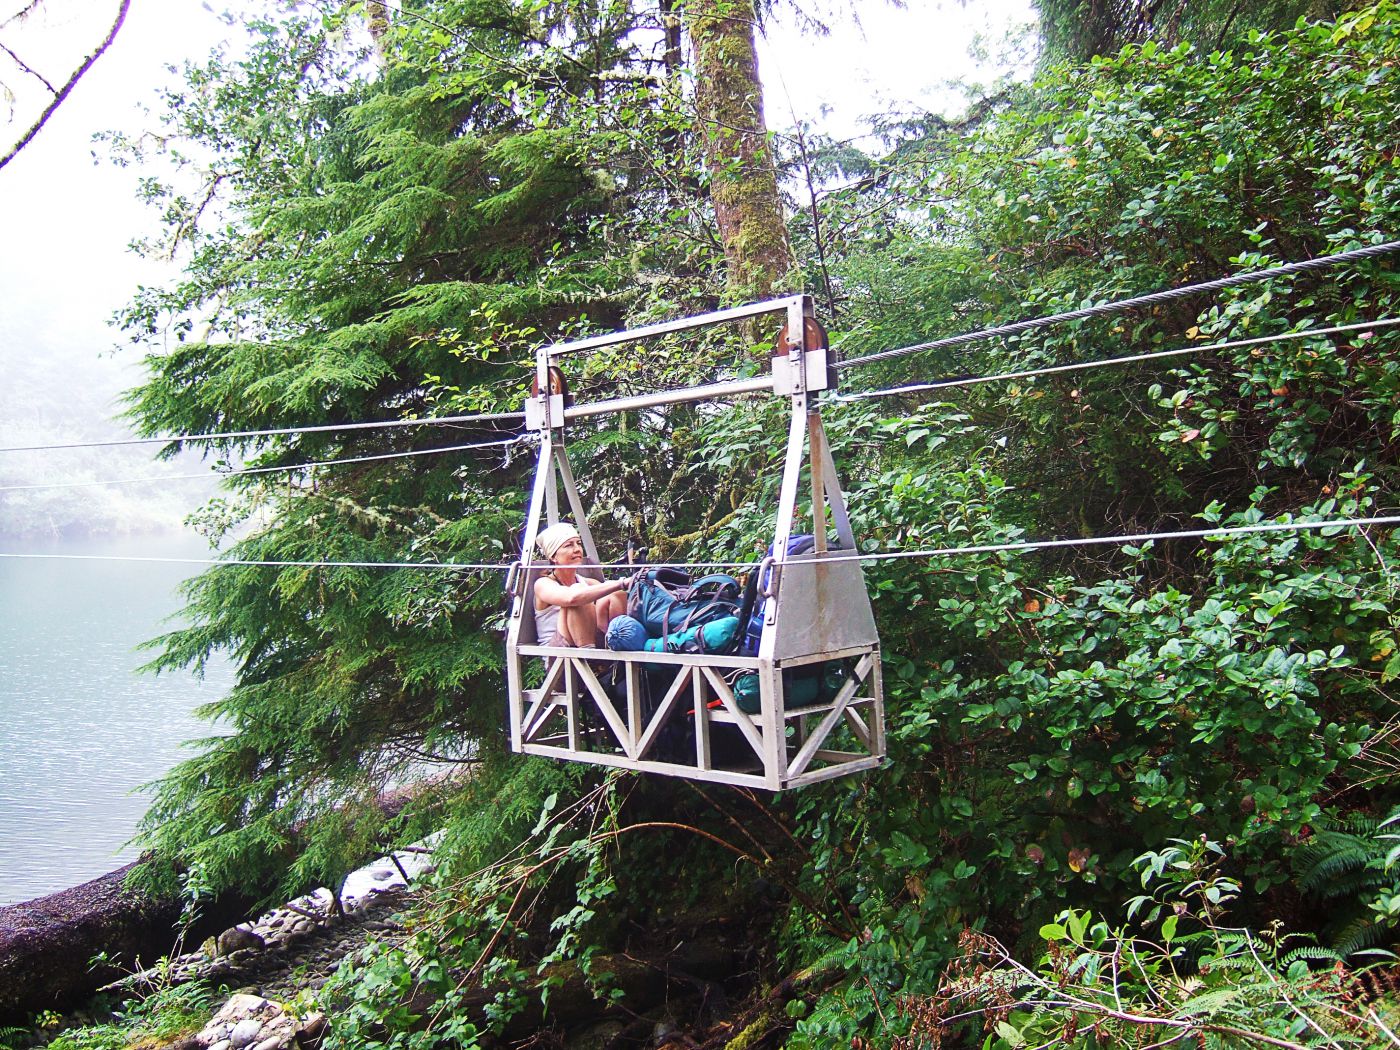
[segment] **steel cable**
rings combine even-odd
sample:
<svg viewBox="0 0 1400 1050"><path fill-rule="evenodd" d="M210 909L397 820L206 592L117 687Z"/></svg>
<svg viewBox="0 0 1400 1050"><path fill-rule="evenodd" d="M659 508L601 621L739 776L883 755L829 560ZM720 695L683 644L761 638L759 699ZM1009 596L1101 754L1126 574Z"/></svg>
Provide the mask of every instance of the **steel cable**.
<svg viewBox="0 0 1400 1050"><path fill-rule="evenodd" d="M440 426L499 421L524 421L524 412L501 412L416 419L392 420L225 432L180 434L156 437L96 440L24 446L12 446L0 447L0 453L158 444L181 444L208 441L228 440L310 433L322 433L421 426Z"/></svg>
<svg viewBox="0 0 1400 1050"><path fill-rule="evenodd" d="M1195 345L1166 350L979 376L970 376L833 396L832 401L843 402L975 385L997 381L1019 379L1155 360L1282 341L1309 338L1400 324L1400 317L1357 323L1221 342Z"/></svg>
<svg viewBox="0 0 1400 1050"><path fill-rule="evenodd" d="M239 476L275 473L288 473L300 470L359 463L388 460L511 445L529 440L533 435L526 434L504 439L476 443L300 463L287 465L207 471L201 473L136 477L0 486L0 493L9 492L59 489L105 485L129 484L198 479L217 479Z"/></svg>
<svg viewBox="0 0 1400 1050"><path fill-rule="evenodd" d="M1014 541L1002 543L896 551L853 553L832 552L815 559L822 563L849 562L873 562L903 559L929 559L993 553L1015 553L1086 546L1129 545L1172 539L1205 539L1243 535L1336 529L1357 529L1371 526L1400 525L1400 514L1353 518L1327 519L1289 522L1263 522L1247 525L1062 539ZM41 552L0 552L0 558L94 561L123 561L237 566L414 569L509 571L515 563L387 562L316 560L290 561L110 555L87 555ZM603 569L640 570L654 568L753 568L761 564L755 561L737 562L703 561L627 563L598 566Z"/></svg>
<svg viewBox="0 0 1400 1050"><path fill-rule="evenodd" d="M994 327L835 362L834 368L844 369L929 350L946 348L1003 336L1013 335L1068 321L1121 312L1130 309L1169 301L1201 293L1334 266L1400 251L1400 240L1380 244L1199 283Z"/></svg>

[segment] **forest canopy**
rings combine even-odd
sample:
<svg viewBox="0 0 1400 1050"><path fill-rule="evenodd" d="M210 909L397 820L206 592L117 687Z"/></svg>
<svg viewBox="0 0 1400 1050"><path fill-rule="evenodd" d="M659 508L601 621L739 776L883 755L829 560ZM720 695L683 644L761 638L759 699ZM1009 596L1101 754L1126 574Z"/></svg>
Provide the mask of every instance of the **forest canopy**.
<svg viewBox="0 0 1400 1050"><path fill-rule="evenodd" d="M885 658L890 758L876 773L773 798L526 759L504 751L500 577L463 570L223 566L189 586L191 625L158 640L156 668L198 667L218 650L237 661L238 685L207 712L230 728L164 779L144 829L152 881L195 870L213 888L275 877L286 891L340 878L372 842L445 828L442 866L412 943L347 969L325 994L343 1005L330 1039L345 1047L483 1045L570 965L609 1003L609 959L732 922L749 933L732 1013L691 1011L696 1045L983 1045L1101 1045L1381 1045L1398 1011L1354 975L1372 949L1394 950L1400 881L1390 862L1400 641L1390 529L1330 528L867 564ZM190 172L146 187L164 218L146 248L190 253L182 282L140 292L120 320L136 342L171 330L175 349L153 352L129 411L144 433L262 429L519 409L539 342L673 318L778 289L812 292L844 358L1393 239L1400 230L1400 168L1394 148L1400 8L1388 1L1347 11L1179 4L1177 21L1101 4L1113 30L1067 39L1081 5L1042 4L1048 55L1037 80L970 100L965 117L899 120L873 146L767 133L752 65L753 4L434 0L406 5L288 6L250 19L247 55L192 67L165 100L165 136L198 144ZM850 369L846 392L1202 345L1178 359L833 404L826 417L858 535L876 552L1375 515L1396 507L1400 339L1390 327L1400 284L1390 256ZM241 561L497 563L514 559L533 458L508 444L232 482L198 518ZM570 427L570 456L618 556L627 540L672 560L745 560L771 536L783 421L763 402L717 412L681 408ZM600 396L750 373L776 333L600 358L572 380ZM433 449L511 437L507 423L228 439L212 447L262 466ZM377 793L408 779L426 782L417 807L387 830L373 818ZM1242 340L1341 327L1349 331L1240 345Z"/></svg>

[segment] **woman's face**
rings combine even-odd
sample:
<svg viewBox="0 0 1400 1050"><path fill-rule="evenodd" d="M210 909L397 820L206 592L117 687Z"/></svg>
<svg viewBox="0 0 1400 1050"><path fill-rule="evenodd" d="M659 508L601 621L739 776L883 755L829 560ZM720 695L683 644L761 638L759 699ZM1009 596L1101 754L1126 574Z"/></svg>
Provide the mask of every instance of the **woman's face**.
<svg viewBox="0 0 1400 1050"><path fill-rule="evenodd" d="M553 560L555 565L577 565L583 561L583 548L580 538L574 537L564 542L556 551Z"/></svg>

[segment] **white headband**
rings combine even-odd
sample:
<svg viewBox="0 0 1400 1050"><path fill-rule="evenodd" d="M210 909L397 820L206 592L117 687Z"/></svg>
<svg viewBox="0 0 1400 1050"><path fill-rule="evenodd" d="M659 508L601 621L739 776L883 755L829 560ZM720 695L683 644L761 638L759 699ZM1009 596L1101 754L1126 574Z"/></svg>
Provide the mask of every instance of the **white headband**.
<svg viewBox="0 0 1400 1050"><path fill-rule="evenodd" d="M554 556L561 547L570 540L579 538L579 532L573 525L565 522L561 522L548 527L540 532L536 539L536 545L543 556L552 561Z"/></svg>

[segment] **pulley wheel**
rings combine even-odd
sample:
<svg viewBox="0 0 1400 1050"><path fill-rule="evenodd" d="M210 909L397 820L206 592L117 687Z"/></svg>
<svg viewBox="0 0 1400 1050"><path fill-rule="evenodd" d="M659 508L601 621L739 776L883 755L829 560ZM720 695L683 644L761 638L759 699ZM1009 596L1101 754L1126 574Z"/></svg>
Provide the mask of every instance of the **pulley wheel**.
<svg viewBox="0 0 1400 1050"><path fill-rule="evenodd" d="M805 344L808 349L827 349L829 345L827 330L814 317L806 316L804 320L804 328ZM773 352L774 357L788 355L788 327L785 323L780 330Z"/></svg>
<svg viewBox="0 0 1400 1050"><path fill-rule="evenodd" d="M551 395L563 394L565 407L573 405L573 399L568 389L568 385L563 372L559 367L550 365L548 369L549 383L549 391ZM538 375L537 371L531 383L531 397L538 397L540 393Z"/></svg>

